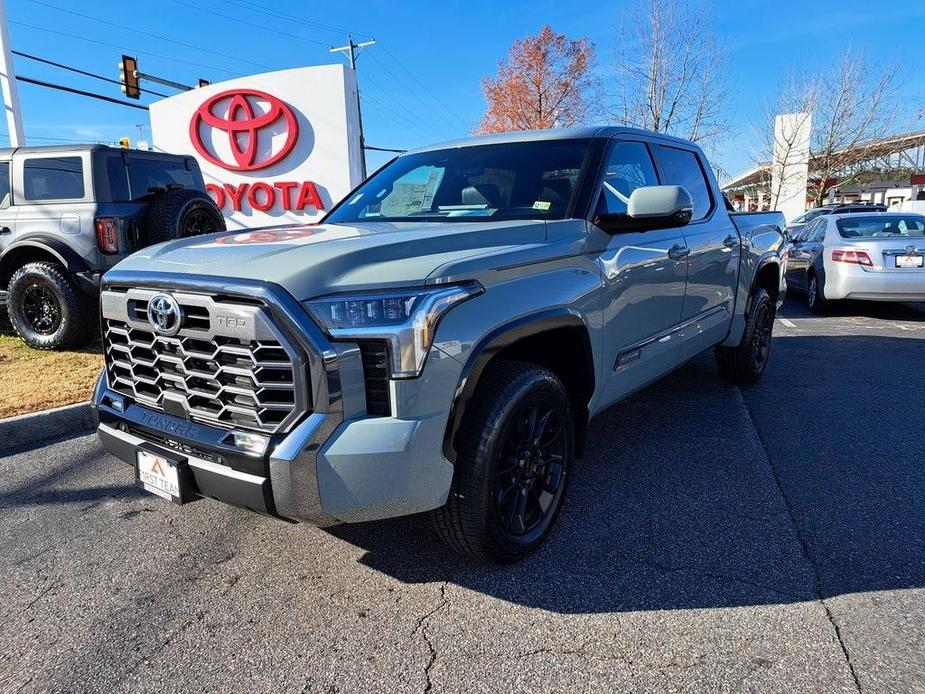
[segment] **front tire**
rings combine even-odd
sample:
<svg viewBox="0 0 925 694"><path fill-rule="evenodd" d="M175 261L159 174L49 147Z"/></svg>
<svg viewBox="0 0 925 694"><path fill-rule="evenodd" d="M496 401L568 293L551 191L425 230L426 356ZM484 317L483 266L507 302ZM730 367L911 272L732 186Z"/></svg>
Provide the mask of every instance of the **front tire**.
<svg viewBox="0 0 925 694"><path fill-rule="evenodd" d="M80 346L87 342L95 330L95 314L89 298L83 295L59 265L45 262L33 262L25 265L14 273L8 286L7 309L10 321L15 332L31 347L44 350L54 350Z"/></svg>
<svg viewBox="0 0 925 694"><path fill-rule="evenodd" d="M748 385L757 382L765 370L770 355L776 306L766 290L759 288L753 292L744 333L739 345L735 347L717 346L715 353L717 364L721 374L727 381L738 384Z"/></svg>
<svg viewBox="0 0 925 694"><path fill-rule="evenodd" d="M457 552L480 562L509 563L519 560L537 548L551 531L562 505L573 455L573 422L567 391L552 372L539 366L522 362L501 362L490 367L473 400L461 442L452 486L446 505L431 513L435 528L444 541Z"/></svg>

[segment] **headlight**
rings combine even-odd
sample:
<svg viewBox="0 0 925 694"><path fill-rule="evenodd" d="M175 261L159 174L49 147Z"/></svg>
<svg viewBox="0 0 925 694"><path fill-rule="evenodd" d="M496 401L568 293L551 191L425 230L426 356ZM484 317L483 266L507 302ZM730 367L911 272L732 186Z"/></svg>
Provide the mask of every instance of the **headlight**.
<svg viewBox="0 0 925 694"><path fill-rule="evenodd" d="M387 341L390 345L391 378L413 378L420 374L432 343L437 326L442 316L453 306L484 291L480 284L474 282L406 290L387 290L373 293L333 295L308 301L304 305L332 339L377 339Z"/></svg>

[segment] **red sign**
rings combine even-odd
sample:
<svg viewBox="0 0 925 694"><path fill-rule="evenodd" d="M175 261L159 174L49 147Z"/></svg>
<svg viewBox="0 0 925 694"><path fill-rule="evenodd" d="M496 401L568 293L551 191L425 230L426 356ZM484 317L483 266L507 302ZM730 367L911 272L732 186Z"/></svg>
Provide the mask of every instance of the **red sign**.
<svg viewBox="0 0 925 694"><path fill-rule="evenodd" d="M211 97L198 108L191 119L189 128L190 140L200 156L215 165L231 171L254 171L266 168L283 160L292 150L297 142L299 133L298 122L291 108L278 98L261 91L249 89L238 89L222 92ZM207 127L227 134L233 162L223 161L204 144L203 132ZM284 124L286 140L281 149L259 160L260 144L266 140L280 123ZM254 105L260 101L268 103L267 111L258 115ZM216 105L227 100L227 110L224 116L215 112Z"/></svg>

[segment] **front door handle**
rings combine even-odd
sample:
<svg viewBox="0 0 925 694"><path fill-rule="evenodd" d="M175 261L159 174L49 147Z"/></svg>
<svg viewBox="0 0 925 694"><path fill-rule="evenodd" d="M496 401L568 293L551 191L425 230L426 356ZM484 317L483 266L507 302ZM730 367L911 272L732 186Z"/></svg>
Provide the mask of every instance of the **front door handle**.
<svg viewBox="0 0 925 694"><path fill-rule="evenodd" d="M672 260L678 261L687 257L690 253L690 248L683 244L677 243L668 250L668 257Z"/></svg>
<svg viewBox="0 0 925 694"><path fill-rule="evenodd" d="M725 238L723 242L725 247L732 249L739 245L739 241L737 237L729 233Z"/></svg>

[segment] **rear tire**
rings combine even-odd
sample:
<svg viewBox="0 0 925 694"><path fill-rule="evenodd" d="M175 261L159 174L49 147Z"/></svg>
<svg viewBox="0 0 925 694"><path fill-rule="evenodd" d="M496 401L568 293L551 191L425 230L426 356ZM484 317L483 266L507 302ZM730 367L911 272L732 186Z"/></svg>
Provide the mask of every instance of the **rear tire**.
<svg viewBox="0 0 925 694"><path fill-rule="evenodd" d="M816 273L811 273L807 279L807 306L810 312L819 315L825 314L830 308L831 304L824 296L824 286L817 278Z"/></svg>
<svg viewBox="0 0 925 694"><path fill-rule="evenodd" d="M33 262L25 265L14 273L8 286L7 307L10 322L14 330L26 344L36 349L53 350L82 346L94 335L96 330L94 303L78 289L60 265L44 262Z"/></svg>
<svg viewBox="0 0 925 694"><path fill-rule="evenodd" d="M715 351L716 361L721 374L727 381L738 384L747 385L757 382L765 370L770 355L776 306L766 290L758 288L753 293L743 336L738 346L734 347L718 346Z"/></svg>
<svg viewBox="0 0 925 694"><path fill-rule="evenodd" d="M177 239L227 230L224 218L212 199L203 191L188 189L172 189L159 194L151 203L147 212L145 224L149 244L155 244Z"/></svg>
<svg viewBox="0 0 925 694"><path fill-rule="evenodd" d="M567 392L555 375L545 368L524 362L501 362L491 366L479 386L470 408L460 444L452 488L445 506L431 513L436 531L448 545L461 554L480 562L513 563L538 548L551 531L563 502L573 455L573 422Z"/></svg>

